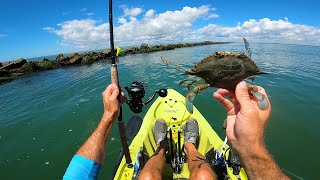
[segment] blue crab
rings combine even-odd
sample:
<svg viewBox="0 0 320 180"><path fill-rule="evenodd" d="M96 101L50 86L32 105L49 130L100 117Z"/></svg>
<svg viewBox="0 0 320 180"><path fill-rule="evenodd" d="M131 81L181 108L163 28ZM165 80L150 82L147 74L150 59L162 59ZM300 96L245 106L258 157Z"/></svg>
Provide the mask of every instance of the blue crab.
<svg viewBox="0 0 320 180"><path fill-rule="evenodd" d="M217 52L214 54L210 55L198 63L190 70L185 70L184 75L190 75L198 77L197 79L193 78L183 80L178 84L181 85L187 83L188 92L186 96L186 106L189 112L193 114L193 106L192 102L197 94L201 91L206 89L210 87L222 88L227 89L235 89L236 85L241 81L245 79L253 79L253 75L268 74L259 70L259 68L246 54L237 52ZM250 93L258 100L258 107L263 110L268 108L269 104L264 95L259 92L257 87L248 83L247 82ZM165 59L161 56L162 60L165 66L171 65L176 66L179 71L181 68L173 63ZM200 84L191 89L192 86L199 83Z"/></svg>

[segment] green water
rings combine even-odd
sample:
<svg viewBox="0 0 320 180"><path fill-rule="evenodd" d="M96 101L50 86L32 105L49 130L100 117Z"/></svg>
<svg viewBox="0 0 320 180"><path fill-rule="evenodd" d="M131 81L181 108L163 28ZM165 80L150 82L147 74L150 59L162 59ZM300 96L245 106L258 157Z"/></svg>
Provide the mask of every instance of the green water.
<svg viewBox="0 0 320 180"><path fill-rule="evenodd" d="M94 129L100 119L103 109L101 97L101 93L110 82L109 63L102 61L92 65L58 69L40 73L0 86L0 179L61 179L69 162L73 155ZM320 51L320 47L307 46L270 44L252 44L254 52L253 58L261 69L272 74L257 77L255 83L264 86L270 96L272 107L272 114L266 132L266 144L275 159L284 170L304 179L317 179L318 175L316 170L318 167L320 147L319 139L320 135L319 127L320 99ZM119 58L120 83L123 87L136 80L148 82L147 96L151 95L153 91L162 88L175 88L183 94L187 93L185 87L179 87L178 82L184 77L162 66L159 56L162 55L179 64L190 67L201 59L216 51L243 51L243 43L236 44L214 45L178 49L169 51L138 55L131 55ZM221 125L226 114L222 107L211 97L215 89L211 88L198 95L194 103L221 137L225 135ZM108 146L106 161L99 179L109 179L120 149L120 144L117 126L114 126ZM125 104L124 109L124 119L128 119L132 114ZM141 115L145 114L147 107Z"/></svg>

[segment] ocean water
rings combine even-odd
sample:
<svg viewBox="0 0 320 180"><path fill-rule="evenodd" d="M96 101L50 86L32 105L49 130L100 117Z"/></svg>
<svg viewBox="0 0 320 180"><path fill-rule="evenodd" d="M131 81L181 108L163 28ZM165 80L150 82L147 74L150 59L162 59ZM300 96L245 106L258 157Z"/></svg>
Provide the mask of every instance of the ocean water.
<svg viewBox="0 0 320 180"><path fill-rule="evenodd" d="M106 60L87 66L79 66L52 70L28 76L0 86L0 179L61 179L73 155L94 129L101 117L103 110L101 94L110 82L110 64ZM254 53L252 57L259 67L270 74L256 77L255 83L264 87L269 94L272 106L272 113L265 134L265 142L270 152L281 167L295 179L316 179L320 176L316 172L320 159L319 127L320 99L320 47L293 45L250 43ZM217 51L244 51L242 42L233 44L213 45L184 48L148 54L131 55L120 57L118 63L120 83L123 87L128 85L133 81L143 81L149 84L146 88L146 97L150 96L154 90L162 88L175 88L183 94L187 92L185 87L178 87L179 80L187 78L161 65L160 55L164 56L174 62L189 68L206 56ZM226 113L222 107L211 97L216 88L210 88L197 96L194 103L221 137L226 136L222 126ZM100 175L100 179L109 179L112 172L121 147L117 126L114 126L108 143L106 160ZM126 122L133 114L125 104L123 115ZM149 106L139 115L143 116Z"/></svg>

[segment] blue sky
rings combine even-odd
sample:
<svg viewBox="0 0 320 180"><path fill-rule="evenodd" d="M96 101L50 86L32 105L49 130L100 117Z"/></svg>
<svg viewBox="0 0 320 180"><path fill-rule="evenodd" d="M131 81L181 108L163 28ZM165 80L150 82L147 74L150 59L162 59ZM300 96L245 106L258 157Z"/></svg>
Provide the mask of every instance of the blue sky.
<svg viewBox="0 0 320 180"><path fill-rule="evenodd" d="M114 15L116 44L121 46L136 45L143 43L154 44L176 42L184 42L208 40L217 41L240 41L243 36L247 37L250 41L320 45L320 14L319 10L320 0L304 0L282 1L270 0L266 1L206 0L114 0ZM70 52L105 48L109 47L108 24L108 1L98 0L94 1L72 0L65 1L59 0L48 0L44 1L36 0L23 1L19 0L2 0L0 8L0 61L12 60L22 57L26 58L49 55L65 52Z"/></svg>

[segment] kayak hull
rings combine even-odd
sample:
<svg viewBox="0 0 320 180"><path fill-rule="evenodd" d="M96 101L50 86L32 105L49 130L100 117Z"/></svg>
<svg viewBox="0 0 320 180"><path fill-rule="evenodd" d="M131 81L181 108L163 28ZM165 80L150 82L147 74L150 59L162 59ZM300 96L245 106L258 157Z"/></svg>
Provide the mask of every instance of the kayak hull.
<svg viewBox="0 0 320 180"><path fill-rule="evenodd" d="M169 147L166 149L175 149L175 152L170 155L178 153L175 153L179 150L184 158L186 156L183 151L183 145L184 139L181 133L181 129L188 119L192 118L196 119L199 125L199 139L197 145L198 152L207 158L211 151L219 151L221 150L224 143L200 112L194 107L193 115L187 111L185 103L185 97L173 89L168 89L168 95L163 98L159 96L151 106L143 119L140 129L132 141L129 149L131 156L133 162L131 166L126 164L124 156L122 159L117 169L114 179L133 179L137 178L138 174L146 160L153 155L157 148L156 145L153 132L155 121L161 118L165 120L167 125L171 132L171 137L168 132L168 140L174 148ZM180 170L176 171L172 168L172 157L166 157L167 161L162 179L179 179L183 178L188 179L190 175L188 167L187 160L182 164ZM230 179L248 179L243 168L242 167L238 176L238 177L233 174L233 169L226 164L225 171ZM225 150L221 151L225 154L227 159L228 153L224 152L229 148L226 146ZM215 156L215 154L211 154L211 156ZM142 156L143 162L141 160Z"/></svg>

